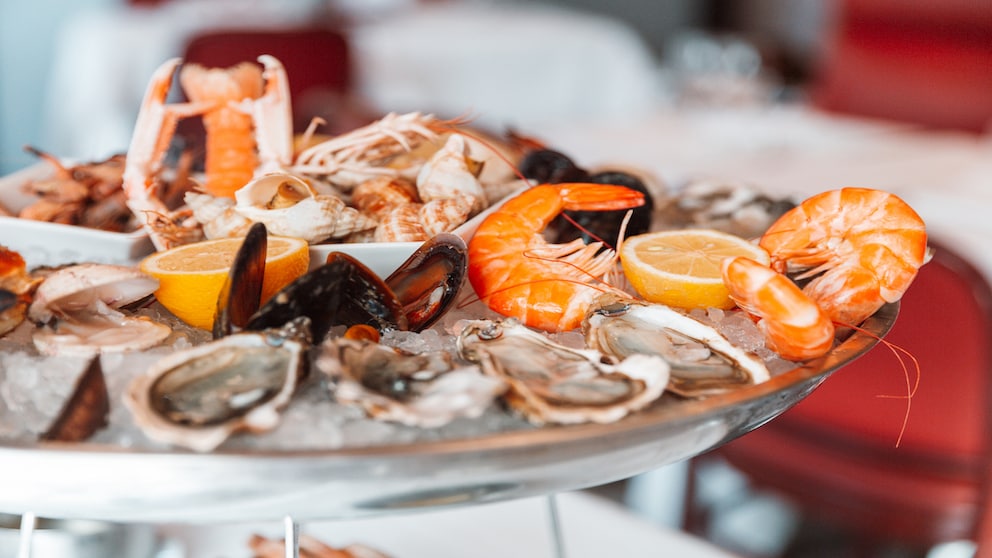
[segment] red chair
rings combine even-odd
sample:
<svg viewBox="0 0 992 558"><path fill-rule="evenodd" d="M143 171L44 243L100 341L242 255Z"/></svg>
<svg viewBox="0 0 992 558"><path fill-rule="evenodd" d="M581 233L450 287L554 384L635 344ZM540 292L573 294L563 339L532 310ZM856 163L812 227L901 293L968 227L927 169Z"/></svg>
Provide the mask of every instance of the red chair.
<svg viewBox="0 0 992 558"><path fill-rule="evenodd" d="M859 540L871 542L900 541L923 548L945 541L968 539L978 542L978 556L992 556L992 517L989 513L992 473L992 289L982 275L965 260L946 247L937 246L933 260L922 268L916 280L902 300L899 316L886 340L915 354L923 371L900 445L895 447L906 412L907 400L895 397L907 393L906 378L892 353L881 346L836 372L805 400L771 422L699 459L720 456L745 476L753 487L776 492L797 506L806 517L844 528ZM700 512L690 500L687 510L687 529L702 533Z"/></svg>
<svg viewBox="0 0 992 558"><path fill-rule="evenodd" d="M981 132L992 125L992 30L992 3L985 0L840 0L833 29L829 32L823 56L814 72L816 76L811 91L811 100L817 105L828 110L921 124L925 126Z"/></svg>

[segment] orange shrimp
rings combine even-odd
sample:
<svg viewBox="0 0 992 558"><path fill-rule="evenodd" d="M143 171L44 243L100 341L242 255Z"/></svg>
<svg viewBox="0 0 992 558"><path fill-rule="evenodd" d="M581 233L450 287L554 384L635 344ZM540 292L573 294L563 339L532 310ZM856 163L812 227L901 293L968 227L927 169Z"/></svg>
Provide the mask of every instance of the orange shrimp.
<svg viewBox="0 0 992 558"><path fill-rule="evenodd" d="M180 73L180 83L192 102L212 105L201 115L206 133L206 145L205 166L206 182L204 186L207 192L216 196L233 197L234 192L251 180L258 165L252 113L236 106L242 101L259 99L263 91L263 78L261 68L252 63L245 62L226 69L205 68L196 64L185 65Z"/></svg>
<svg viewBox="0 0 992 558"><path fill-rule="evenodd" d="M929 259L926 228L920 216L904 201L889 192L862 188L844 188L818 194L806 200L785 214L771 226L761 238L760 245L769 252L773 268L782 273L798 273L797 279L813 278L802 290L837 324L858 325L885 304L899 300L914 279L919 268Z"/></svg>
<svg viewBox="0 0 992 558"><path fill-rule="evenodd" d="M736 257L723 260L722 275L731 297L738 306L757 320L757 326L765 337L767 346L785 359L802 361L822 356L832 348L835 329L831 320L791 279L756 261L743 257Z"/></svg>
<svg viewBox="0 0 992 558"><path fill-rule="evenodd" d="M608 249L597 254L603 246L600 241L586 245L580 239L564 244L548 244L541 235L541 231L563 210L615 210L637 207L644 203L644 194L621 186L584 183L564 183L535 186L508 200L482 222L469 243L469 279L478 296L493 310L503 315L517 318L527 325L547 331L563 331L578 328L592 300L605 290L615 290L604 284L593 284L613 268L616 260L615 250Z"/></svg>

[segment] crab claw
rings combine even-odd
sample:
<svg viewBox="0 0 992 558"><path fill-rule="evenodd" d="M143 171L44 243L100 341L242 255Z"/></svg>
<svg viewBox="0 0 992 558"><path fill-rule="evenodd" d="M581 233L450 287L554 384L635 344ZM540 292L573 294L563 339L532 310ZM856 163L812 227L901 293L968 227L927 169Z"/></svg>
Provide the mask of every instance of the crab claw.
<svg viewBox="0 0 992 558"><path fill-rule="evenodd" d="M288 80L284 66L279 60L270 55L260 55L257 60L264 66L263 75L265 86L263 95L253 102L252 109L259 160L259 165L256 175L262 175L288 168L292 162L293 145L292 140L292 119L291 100Z"/></svg>

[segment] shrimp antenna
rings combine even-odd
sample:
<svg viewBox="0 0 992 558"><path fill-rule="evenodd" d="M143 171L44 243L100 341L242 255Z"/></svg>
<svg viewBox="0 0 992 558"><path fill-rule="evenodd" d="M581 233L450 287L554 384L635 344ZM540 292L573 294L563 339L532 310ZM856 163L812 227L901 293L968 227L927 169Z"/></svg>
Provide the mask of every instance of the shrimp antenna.
<svg viewBox="0 0 992 558"><path fill-rule="evenodd" d="M907 427L911 411L912 401L918 389L922 374L920 365L918 360L910 351L858 326L834 323L835 325L851 328L876 339L894 355L903 370L906 384L906 395L898 395L880 394L875 397L890 399L906 399L906 408L900 430L895 445L897 449L900 445ZM907 357L911 361L916 378L911 378L909 367L906 361Z"/></svg>

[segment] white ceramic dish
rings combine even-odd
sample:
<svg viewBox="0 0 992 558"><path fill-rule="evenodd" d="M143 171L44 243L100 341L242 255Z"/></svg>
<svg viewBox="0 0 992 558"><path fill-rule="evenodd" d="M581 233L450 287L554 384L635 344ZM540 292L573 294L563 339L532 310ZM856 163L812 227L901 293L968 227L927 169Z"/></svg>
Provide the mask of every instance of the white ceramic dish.
<svg viewBox="0 0 992 558"><path fill-rule="evenodd" d="M105 263L127 263L135 261L153 250L151 242L144 232L118 233L82 227L0 216L0 244L19 252L24 258L29 268L41 265L55 265L87 261ZM42 162L0 179L0 206L15 214L32 202L34 198L22 190L23 185L32 180L47 177L51 172L51 166Z"/></svg>
<svg viewBox="0 0 992 558"><path fill-rule="evenodd" d="M395 242L389 243L322 244L310 246L310 264L311 268L321 265L331 252L342 252L354 257L360 261L381 277L385 278L398 268L423 243L417 242ZM500 207L502 203L522 190L515 191L505 198L492 205L452 231L467 242L472 236L479 225L488 215Z"/></svg>
<svg viewBox="0 0 992 558"><path fill-rule="evenodd" d="M29 268L41 265L57 265L87 261L106 263L134 263L153 251L153 246L144 232L116 233L81 227L0 216L0 244L17 251L24 257ZM356 258L382 277L388 276L420 246L420 242L323 244L311 246L311 268L325 261L328 254L334 251L343 252ZM51 173L51 166L42 162L0 179L0 206L16 214L34 199L22 191L22 186L30 180L42 178ZM483 218L500 204L496 204L453 231L467 241Z"/></svg>

